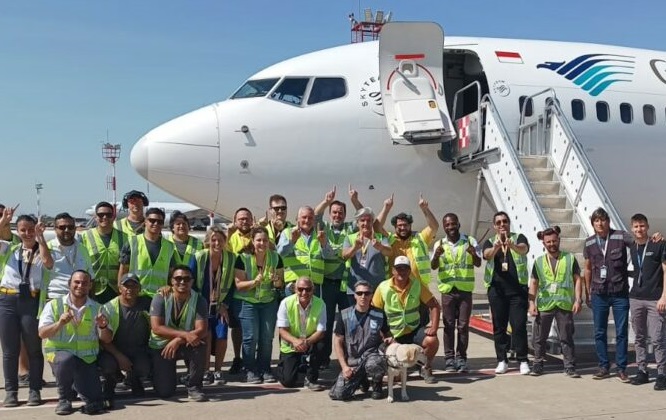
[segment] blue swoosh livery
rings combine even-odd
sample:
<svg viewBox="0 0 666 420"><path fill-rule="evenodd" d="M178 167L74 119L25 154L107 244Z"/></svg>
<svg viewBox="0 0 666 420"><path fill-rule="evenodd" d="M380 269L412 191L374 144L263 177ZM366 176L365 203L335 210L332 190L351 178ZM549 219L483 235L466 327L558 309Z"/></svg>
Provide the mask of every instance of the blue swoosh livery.
<svg viewBox="0 0 666 420"><path fill-rule="evenodd" d="M635 61L635 57L631 56L610 54L586 54L575 58L567 62L563 61L559 62L547 62L536 65L537 69L545 69L553 71L571 81L594 97L599 95L611 85L617 82L631 82L634 73Z"/></svg>

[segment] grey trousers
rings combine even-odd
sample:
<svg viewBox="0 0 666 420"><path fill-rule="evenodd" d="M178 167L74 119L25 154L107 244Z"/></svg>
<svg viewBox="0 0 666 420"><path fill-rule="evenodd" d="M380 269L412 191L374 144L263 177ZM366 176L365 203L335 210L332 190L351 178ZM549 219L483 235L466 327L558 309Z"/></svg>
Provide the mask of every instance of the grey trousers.
<svg viewBox="0 0 666 420"><path fill-rule="evenodd" d="M50 363L57 383L58 391L58 396L60 400L67 400L71 394L73 387L79 393L86 404L101 404L102 400L102 388L98 370L98 366L96 362L89 364L71 353L64 351L56 351L54 360Z"/></svg>
<svg viewBox="0 0 666 420"><path fill-rule="evenodd" d="M536 318L534 324L533 334L534 356L534 363L543 363L545 356L545 350L553 320L555 320L558 330L565 369L571 368L575 368L575 351L573 338L574 334L574 329L573 312L558 308L547 312L540 312Z"/></svg>
<svg viewBox="0 0 666 420"><path fill-rule="evenodd" d="M635 333L635 340L634 345L636 356L637 365L640 370L647 371L647 339L650 338L654 348L655 357L657 364L658 374L664 374L666 366L666 314L662 314L657 311L657 301L630 299L631 323Z"/></svg>

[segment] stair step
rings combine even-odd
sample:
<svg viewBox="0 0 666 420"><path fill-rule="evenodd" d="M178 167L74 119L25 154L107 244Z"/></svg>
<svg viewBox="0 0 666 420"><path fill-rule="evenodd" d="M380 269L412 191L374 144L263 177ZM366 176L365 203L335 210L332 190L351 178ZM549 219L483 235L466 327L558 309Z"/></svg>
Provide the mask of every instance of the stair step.
<svg viewBox="0 0 666 420"><path fill-rule="evenodd" d="M537 200L543 209L566 209L567 201L566 196L560 195L536 195Z"/></svg>
<svg viewBox="0 0 666 420"><path fill-rule="evenodd" d="M521 156L519 159L524 169L538 168L542 168L544 169L549 167L549 161L547 156Z"/></svg>
<svg viewBox="0 0 666 420"><path fill-rule="evenodd" d="M551 225L562 223L572 223L573 219L573 209L543 209L544 216L546 217L547 222Z"/></svg>
<svg viewBox="0 0 666 420"><path fill-rule="evenodd" d="M534 193L538 195L559 195L560 191L560 182L556 181L539 181L531 183Z"/></svg>
<svg viewBox="0 0 666 420"><path fill-rule="evenodd" d="M533 168L526 168L525 171L526 176L530 183L534 182L543 181L553 181L554 171L553 169Z"/></svg>
<svg viewBox="0 0 666 420"><path fill-rule="evenodd" d="M560 238L580 238L580 225L576 223L562 223L558 225L561 229Z"/></svg>
<svg viewBox="0 0 666 420"><path fill-rule="evenodd" d="M561 250L573 253L578 253L583 251L585 242L585 238L560 238L560 248Z"/></svg>

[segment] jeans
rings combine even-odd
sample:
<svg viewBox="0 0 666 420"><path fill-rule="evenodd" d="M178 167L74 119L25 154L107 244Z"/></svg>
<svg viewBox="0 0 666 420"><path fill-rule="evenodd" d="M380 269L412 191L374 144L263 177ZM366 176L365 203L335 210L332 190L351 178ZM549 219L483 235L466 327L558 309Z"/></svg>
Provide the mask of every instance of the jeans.
<svg viewBox="0 0 666 420"><path fill-rule="evenodd" d="M239 316L242 332L242 355L243 367L249 372L253 372L260 375L261 374L270 372L270 367L273 341L277 316L278 305L276 301L265 303L250 303L246 301L241 301L241 305Z"/></svg>
<svg viewBox="0 0 666 420"><path fill-rule="evenodd" d="M598 359L599 366L603 368L609 369L609 365L607 346L607 331L609 314L611 307L615 324L616 336L616 361L617 369L621 371L625 370L627 366L628 338L628 318L630 305L628 297L622 296L603 294L592 294L591 300L595 334L595 347Z"/></svg>

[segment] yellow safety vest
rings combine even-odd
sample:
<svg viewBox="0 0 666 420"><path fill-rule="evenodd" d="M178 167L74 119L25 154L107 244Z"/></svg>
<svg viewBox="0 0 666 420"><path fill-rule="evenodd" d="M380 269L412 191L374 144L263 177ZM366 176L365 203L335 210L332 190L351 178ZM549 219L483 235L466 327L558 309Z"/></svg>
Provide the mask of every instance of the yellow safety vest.
<svg viewBox="0 0 666 420"><path fill-rule="evenodd" d="M235 273L235 263L236 255L227 251L223 251L221 259L222 271L220 278L217 303L218 304L222 303L231 289L234 281ZM197 267L196 278L197 289L208 300L209 291L202 290L205 274L205 270L207 262L210 261L210 249L203 249L195 253L195 259ZM209 278L209 282L215 280Z"/></svg>
<svg viewBox="0 0 666 420"><path fill-rule="evenodd" d="M238 254L242 253L251 241L251 237L242 235L237 229L230 237L227 242L227 249L231 252L238 255Z"/></svg>
<svg viewBox="0 0 666 420"><path fill-rule="evenodd" d="M468 236L465 241L460 241L454 246L444 239L434 245L435 250L441 242L444 252L439 258L438 279L438 290L442 293L449 293L454 287L458 290L468 292L472 292L474 289L475 276L474 278L474 262L473 257L466 251L474 238ZM456 252L454 256L454 248Z"/></svg>
<svg viewBox="0 0 666 420"><path fill-rule="evenodd" d="M176 246L176 242L173 235L170 235L168 240L174 244L175 251L174 256L177 264L189 265L191 260L194 256L196 252L203 249L203 243L197 237L189 236L184 255L181 256Z"/></svg>
<svg viewBox="0 0 666 420"><path fill-rule="evenodd" d="M194 292L191 292L190 296L181 310L180 319L177 321L173 319L173 311L175 298L173 294L169 295L165 300L165 318L164 325L170 328L185 331L193 331L196 318L196 313L197 301L199 294ZM171 339L164 338L156 334L151 329L151 333L149 341L149 347L153 349L163 349Z"/></svg>
<svg viewBox="0 0 666 420"><path fill-rule="evenodd" d="M572 311L575 297L573 272L574 258L572 254L565 252L560 252L556 265L556 272L554 272L547 255L539 256L534 263L538 275L539 285L537 295L537 307L540 312L547 312L559 308L566 311Z"/></svg>
<svg viewBox="0 0 666 420"><path fill-rule="evenodd" d="M263 272L261 285L257 288L241 291L236 289L233 297L252 303L267 303L272 302L275 298L274 288L269 274L276 271L279 260L279 255L274 251L267 251L265 265ZM239 257L243 259L247 280L253 280L258 274L258 270L256 262L256 255L243 253Z"/></svg>
<svg viewBox="0 0 666 420"><path fill-rule="evenodd" d="M92 277L95 279L94 286L94 291L95 295L100 295L109 287L113 289L117 295L118 291L117 281L118 277L120 251L127 239L125 234L117 229L113 229L111 235L111 239L108 247L105 246L100 234L95 227L84 232L82 236L82 242L86 247L91 260L94 272Z"/></svg>
<svg viewBox="0 0 666 420"><path fill-rule="evenodd" d="M117 333L120 321L120 312L121 314L120 306L119 297L115 297L115 298L103 305L101 308L102 313L106 316L108 321L108 325L114 337ZM141 311L141 315L149 322L149 315L147 311Z"/></svg>
<svg viewBox="0 0 666 420"><path fill-rule="evenodd" d="M430 276L431 272L429 256L427 245L418 232L412 232L410 240L410 246L413 258L417 267L420 281L427 287L430 282ZM389 235L389 244L392 246L399 238L393 233ZM387 270L391 269L387 263Z"/></svg>
<svg viewBox="0 0 666 420"><path fill-rule="evenodd" d="M95 318L99 310L99 305L95 302L89 300L83 312L81 320L77 323L71 321L64 326L52 337L43 341L43 348L47 361L53 362L57 351L66 351L78 357L88 364L95 363L99 350L99 340L96 328ZM68 294L63 297L51 300L48 304L52 307L54 320L58 321L62 314L70 310L67 300Z"/></svg>
<svg viewBox="0 0 666 420"><path fill-rule="evenodd" d="M128 237L131 236L141 235L141 232L137 233L132 227L127 218L126 217L119 220L114 221L113 227L118 230L120 231ZM140 230L142 226L144 225L140 225Z"/></svg>
<svg viewBox="0 0 666 420"><path fill-rule="evenodd" d="M309 247L302 235L301 235L293 246L293 251L291 255L283 256L284 272L285 282L289 283L295 281L302 276L309 277L313 283L319 285L323 283L324 271L324 261L320 244L316 237L316 231L313 229ZM296 227L291 228L286 228L283 232L289 239L292 229L299 229Z"/></svg>
<svg viewBox="0 0 666 420"><path fill-rule="evenodd" d="M527 256L518 254L518 253L511 249L510 252L516 268L518 277L519 284L524 285L528 285L528 277ZM487 261L486 264L484 278L484 283L487 289L491 286L494 269L494 258ZM516 243L518 236L516 233L510 233L510 238ZM489 239L493 245L497 239L497 234Z"/></svg>
<svg viewBox="0 0 666 420"><path fill-rule="evenodd" d="M154 264L152 262L147 248L145 236L142 234L129 237L130 257L129 272L135 274L139 277L141 285L141 295L146 296L153 297L161 287L168 285L168 278L171 260L175 251L174 244L164 238L160 238L161 244L160 252Z"/></svg>
<svg viewBox="0 0 666 420"><path fill-rule="evenodd" d="M384 309L391 332L394 337L399 337L416 330L420 324L420 317L419 308L420 306L421 282L411 278L406 301L404 306L398 293L391 287L394 280L390 279L384 281L378 286L377 291L381 296L384 303Z"/></svg>
<svg viewBox="0 0 666 420"><path fill-rule="evenodd" d="M311 305L305 324L305 331L302 330L300 315L299 304L297 295L292 295L284 299L289 323L289 332L295 337L307 338L316 332L317 323L324 310L325 306L323 300L315 296L312 296ZM280 351L283 353L295 353L296 351L291 344L281 339Z"/></svg>

